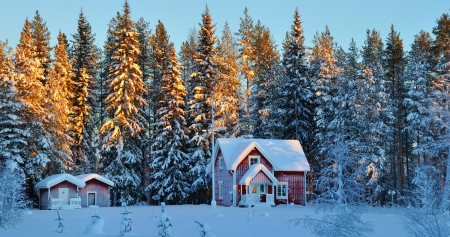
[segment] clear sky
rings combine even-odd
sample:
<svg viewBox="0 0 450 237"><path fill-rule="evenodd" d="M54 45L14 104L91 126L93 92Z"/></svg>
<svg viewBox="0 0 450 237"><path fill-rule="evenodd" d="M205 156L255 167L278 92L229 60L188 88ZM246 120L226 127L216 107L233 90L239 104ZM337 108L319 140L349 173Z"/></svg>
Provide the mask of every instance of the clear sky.
<svg viewBox="0 0 450 237"><path fill-rule="evenodd" d="M248 8L249 14L255 22L259 20L270 29L278 45L280 45L291 25L295 8L299 9L307 45L311 45L315 33L324 31L326 24L335 40L347 50L352 37L359 46L364 43L367 28L379 30L384 41L390 30L390 25L394 24L395 28L403 39L405 49L408 50L415 34L422 30L430 32L436 24L436 20L444 13L450 13L450 0L444 0L298 0L221 0L175 0L130 0L132 18L136 20L141 17L150 22L153 32L158 19L163 22L178 51L182 41L186 40L190 29L197 27L207 3L215 23L217 23L216 30L216 36L222 31L224 23L228 21L233 32L238 31L240 19L243 15L244 6ZM56 37L60 30L65 34L70 35L76 32L78 15L81 8L96 34L96 43L99 47L104 45L108 21L115 16L117 11L122 11L123 0L0 0L1 11L0 18L0 40L8 39L10 47L18 44L22 28L26 18L32 19L37 9L41 16L46 22L52 37L51 42L53 47L56 43Z"/></svg>

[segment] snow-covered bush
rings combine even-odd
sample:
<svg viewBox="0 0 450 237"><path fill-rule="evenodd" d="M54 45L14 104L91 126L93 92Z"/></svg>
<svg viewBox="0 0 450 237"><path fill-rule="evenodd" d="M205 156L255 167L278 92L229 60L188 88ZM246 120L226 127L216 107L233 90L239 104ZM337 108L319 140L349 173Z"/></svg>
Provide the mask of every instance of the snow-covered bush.
<svg viewBox="0 0 450 237"><path fill-rule="evenodd" d="M104 234L103 230L105 222L105 219L100 216L98 211L99 209L100 208L96 207L96 211L94 216L91 217L91 221L90 222L86 228L84 232L84 234Z"/></svg>
<svg viewBox="0 0 450 237"><path fill-rule="evenodd" d="M0 167L0 228L10 228L15 227L16 224L22 221L24 212L27 206L27 202L25 201L24 186L24 178L17 172L15 172L8 168L4 168Z"/></svg>
<svg viewBox="0 0 450 237"><path fill-rule="evenodd" d="M163 201L161 204L162 209L159 217L159 221L157 222L158 234L161 237L171 237L171 230L172 226L171 222L171 218L167 213L165 209L165 204Z"/></svg>
<svg viewBox="0 0 450 237"><path fill-rule="evenodd" d="M203 222L196 221L194 222L198 224L197 229L200 233L199 234L200 237L216 237L215 234L209 232L210 228L211 229L207 224Z"/></svg>
<svg viewBox="0 0 450 237"><path fill-rule="evenodd" d="M57 210L57 212L58 218L54 220L56 220L60 223L58 223L58 227L57 231L58 233L62 233L65 227L65 225L64 225L62 216L59 210Z"/></svg>
<svg viewBox="0 0 450 237"><path fill-rule="evenodd" d="M120 214L122 214L121 226L120 233L122 235L127 235L133 232L132 224L132 220L130 216L128 215L133 212L130 212L128 211L127 206L125 203L121 203L123 204L121 205L125 207L125 212Z"/></svg>
<svg viewBox="0 0 450 237"><path fill-rule="evenodd" d="M431 237L439 237L450 236L450 216L443 202L443 192L440 186L440 173L434 166L423 166L415 169L415 177L412 182L415 186L413 193L416 198L415 207L410 207L405 213L405 218L404 228L409 236L418 237L426 236Z"/></svg>

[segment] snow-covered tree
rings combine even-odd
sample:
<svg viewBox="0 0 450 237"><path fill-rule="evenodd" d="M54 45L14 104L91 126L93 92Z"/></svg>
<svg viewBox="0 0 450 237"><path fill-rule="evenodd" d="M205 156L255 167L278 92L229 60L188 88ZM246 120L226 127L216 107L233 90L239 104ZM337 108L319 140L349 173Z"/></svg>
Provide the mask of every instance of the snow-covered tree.
<svg viewBox="0 0 450 237"><path fill-rule="evenodd" d="M198 38L198 33L195 27L191 29L190 29L188 37L188 39L182 43L179 53L179 58L180 64L183 68L182 73L182 77L185 82L186 88L187 91L191 91L192 89L189 85L189 80L191 75L195 70L195 55ZM186 102L190 100L192 98L186 97Z"/></svg>
<svg viewBox="0 0 450 237"><path fill-rule="evenodd" d="M122 207L123 205L125 209L125 212L122 213L121 212L122 216L120 227L120 234L123 235L129 235L133 233L133 228L131 215L128 215L134 212L129 212L127 207L126 203L122 203Z"/></svg>
<svg viewBox="0 0 450 237"><path fill-rule="evenodd" d="M312 114L311 107L313 94L311 90L311 82L308 76L309 70L309 66L307 62L306 53L304 42L303 30L298 9L295 9L294 18L286 47L284 48L282 65L285 71L285 77L278 86L278 90L282 93L278 99L277 106L273 112L278 114L277 118L281 122L282 126L281 139L295 139L300 141L305 148L308 147L308 131L311 126L311 118ZM317 61L319 56L313 58Z"/></svg>
<svg viewBox="0 0 450 237"><path fill-rule="evenodd" d="M184 151L189 138L185 133L187 126L185 115L185 108L184 99L186 92L183 81L180 76L180 72L178 62L173 44L171 44L171 51L169 54L170 65L165 65L162 81L161 79L161 90L163 97L156 115L156 128L154 134L155 139L152 148L152 156L150 176L151 183L147 188L153 199L159 201L171 202L178 204L189 195L190 185L187 175L189 165L189 157Z"/></svg>
<svg viewBox="0 0 450 237"><path fill-rule="evenodd" d="M161 237L170 237L174 235L171 235L171 231L172 227L171 218L167 213L165 209L165 204L163 201L161 204L161 209L162 207L161 213L159 216L159 221L157 222L158 234Z"/></svg>
<svg viewBox="0 0 450 237"><path fill-rule="evenodd" d="M142 74L137 63L137 57L140 53L139 48L139 43L136 32L134 27L135 23L130 16L130 7L127 1L125 1L122 14L115 33L117 39L117 43L109 69L108 80L109 91L106 101L109 120L104 123L100 130L104 137L102 143L102 157L100 169L103 175L115 182L115 186L112 190L113 202L114 205L121 202L134 203L138 202L141 198L142 192L141 181L142 183L142 163L143 157L140 144L143 126L142 107L146 105L143 95L145 92L145 84L142 80Z"/></svg>
<svg viewBox="0 0 450 237"><path fill-rule="evenodd" d="M91 25L87 20L82 11L79 14L77 32L73 36L71 54L73 73L71 80L72 93L71 102L72 105L71 110L72 123L71 130L71 134L74 140L72 148L73 154L73 159L75 163L75 174L94 172L96 166L94 138L95 135L94 114L96 106L95 83L98 66L97 62L99 58L98 48L95 44L95 34L92 33Z"/></svg>
<svg viewBox="0 0 450 237"><path fill-rule="evenodd" d="M24 177L19 170L12 166L6 165L0 160L0 183L3 185L0 185L0 228L4 229L9 228L13 228L23 220L24 211L27 206L27 201L24 190L24 186L25 182Z"/></svg>
<svg viewBox="0 0 450 237"><path fill-rule="evenodd" d="M202 16L202 23L200 23L200 29L198 37L198 43L195 56L196 62L195 67L196 71L192 74L189 82L192 89L189 93L192 99L188 103L188 123L191 141L189 147L188 152L191 157L191 167L190 174L192 186L191 191L198 200L205 197L207 186L210 182L209 172L206 165L210 162L211 153L210 148L211 137L209 133L211 129L211 112L213 89L217 80L218 69L217 68L214 31L215 24L212 23L212 18L207 6Z"/></svg>
<svg viewBox="0 0 450 237"><path fill-rule="evenodd" d="M35 57L40 61L40 66L42 70L43 68L43 73L44 77L43 78L42 83L46 84L46 77L48 76L51 65L50 53L51 49L50 44L50 33L43 19L40 15L36 9L35 15L33 19L30 23L31 30L34 41L33 45L36 53Z"/></svg>
<svg viewBox="0 0 450 237"><path fill-rule="evenodd" d="M216 57L218 68L218 78L214 88L215 94L213 94L213 99L215 102L215 127L227 128L224 135L226 137L236 137L239 131L239 107L242 101L240 92L241 88L240 81L238 77L237 56L238 53L235 40L227 22L226 22L220 39L217 43L217 48Z"/></svg>

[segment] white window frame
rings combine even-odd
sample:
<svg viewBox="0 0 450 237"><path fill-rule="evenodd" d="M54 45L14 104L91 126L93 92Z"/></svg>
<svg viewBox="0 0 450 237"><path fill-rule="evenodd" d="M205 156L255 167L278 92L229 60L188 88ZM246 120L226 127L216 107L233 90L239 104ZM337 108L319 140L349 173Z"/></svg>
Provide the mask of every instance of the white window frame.
<svg viewBox="0 0 450 237"><path fill-rule="evenodd" d="M219 198L221 201L224 197L223 192L224 194L223 185L223 181L219 181L218 183L219 193L218 191L219 197Z"/></svg>
<svg viewBox="0 0 450 237"><path fill-rule="evenodd" d="M252 165L251 162L252 159L257 159L257 162L254 164L260 164L260 156L249 156L248 159L248 163L250 167Z"/></svg>
<svg viewBox="0 0 450 237"><path fill-rule="evenodd" d="M224 161L222 154L220 157L219 155L219 160L218 161L219 165L219 169L223 169L223 165Z"/></svg>
<svg viewBox="0 0 450 237"><path fill-rule="evenodd" d="M276 192L277 196L277 199L287 199L288 197L288 182L279 182L277 186ZM284 190L284 195L281 195L280 191L283 191L279 189L281 187L282 189L284 185L285 192Z"/></svg>

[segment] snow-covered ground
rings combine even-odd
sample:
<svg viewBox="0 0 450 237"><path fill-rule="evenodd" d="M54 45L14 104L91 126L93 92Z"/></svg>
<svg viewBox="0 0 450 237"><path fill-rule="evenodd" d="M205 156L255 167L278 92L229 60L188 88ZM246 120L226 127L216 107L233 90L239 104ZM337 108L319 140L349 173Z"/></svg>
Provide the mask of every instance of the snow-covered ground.
<svg viewBox="0 0 450 237"><path fill-rule="evenodd" d="M171 219L173 235L179 237L199 237L196 221L204 222L211 227L210 232L219 237L241 236L252 237L278 236L289 237L308 237L313 235L301 226L288 225L288 220L306 215L315 216L315 206L293 206L281 205L274 207L256 207L252 208L253 217L251 222L248 221L248 208L216 207L220 216L213 217L210 205L189 205L173 206L167 205L166 210ZM96 210L92 207L72 210L60 210L65 228L61 234L56 232L58 225L56 210L32 210L26 214L22 223L18 224L17 229L6 230L0 229L0 237L30 236L36 237L67 236L82 236ZM403 228L403 208L399 207L390 208L374 207L367 207L367 213L363 216L364 220L371 221L374 226L374 233L370 236L405 236L406 234ZM157 237L157 220L161 210L161 206L128 206L133 223L134 235L141 236ZM103 232L108 236L119 236L123 207L111 207L107 208L99 208L99 214L105 221Z"/></svg>

